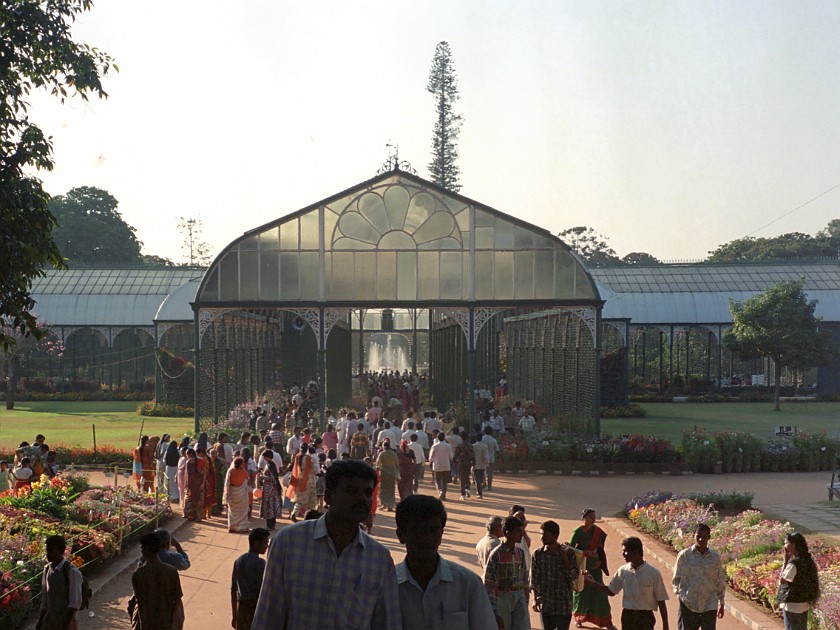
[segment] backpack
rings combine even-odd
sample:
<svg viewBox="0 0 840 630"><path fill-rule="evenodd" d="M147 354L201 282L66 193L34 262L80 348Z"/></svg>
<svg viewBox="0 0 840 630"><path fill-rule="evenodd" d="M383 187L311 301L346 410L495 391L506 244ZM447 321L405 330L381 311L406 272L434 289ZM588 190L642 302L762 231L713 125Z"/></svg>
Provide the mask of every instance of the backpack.
<svg viewBox="0 0 840 630"><path fill-rule="evenodd" d="M80 610L84 610L89 608L89 604L93 593L86 576L82 573L82 587L81 585L82 597L80 606ZM63 566L62 571L68 588L69 590L70 570L69 561L66 561Z"/></svg>

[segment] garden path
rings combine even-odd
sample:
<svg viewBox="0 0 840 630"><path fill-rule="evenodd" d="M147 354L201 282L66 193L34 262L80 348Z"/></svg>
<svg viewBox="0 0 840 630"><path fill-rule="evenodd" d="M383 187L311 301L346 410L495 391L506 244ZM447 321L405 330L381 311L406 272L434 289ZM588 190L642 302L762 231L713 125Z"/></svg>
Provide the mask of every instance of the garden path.
<svg viewBox="0 0 840 630"><path fill-rule="evenodd" d="M817 532L834 533L840 526L840 509L818 505L826 498L825 485L828 480L825 473L661 476L645 475L624 475L606 478L535 475L508 475L497 479L495 489L485 500L447 501L449 520L441 549L443 556L476 570L474 544L483 534L483 525L488 515L504 515L514 502L527 506L534 549L538 543L539 523L550 518L560 523L562 537L566 538L577 525L581 508L591 506L598 510L608 533L607 550L611 568L621 565L620 541L631 529L617 517L628 498L656 489L678 492L748 490L755 493L754 505L784 519L793 521ZM222 518L196 524L186 523L180 518L169 523L191 558L192 568L181 575L187 617L186 630L230 628L230 573L233 560L247 549L247 536L229 534ZM93 618L83 612L79 626L81 630L109 629L127 627L126 602L131 593L130 560L140 554L134 549L126 553L126 559L92 582L96 593L92 602ZM393 513L379 512L373 534L391 550L395 561L402 560L403 551L395 537ZM780 622L757 607L729 596L729 601L744 615L753 620L753 628L782 628ZM667 582L675 554L644 537L649 562L661 570ZM795 515L807 514L815 509L825 511L830 519L824 529L797 521ZM745 626L730 610L718 626L719 630L743 630ZM611 599L614 620L621 614L619 596ZM676 609L673 599L668 601L672 627L676 628ZM532 628L540 628L538 617L532 612ZM428 475L422 491L432 494ZM317 603L313 602L313 614L317 616Z"/></svg>

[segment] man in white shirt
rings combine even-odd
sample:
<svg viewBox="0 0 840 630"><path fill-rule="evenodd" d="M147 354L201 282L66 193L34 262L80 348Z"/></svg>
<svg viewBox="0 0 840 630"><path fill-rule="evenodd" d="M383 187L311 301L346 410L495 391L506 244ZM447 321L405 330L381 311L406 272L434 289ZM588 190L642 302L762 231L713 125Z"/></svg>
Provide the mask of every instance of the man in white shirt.
<svg viewBox="0 0 840 630"><path fill-rule="evenodd" d="M229 441L229 437L227 433L221 432L218 437L218 441L221 447L220 449L217 449L217 456L225 468L229 467L233 460L233 448Z"/></svg>
<svg viewBox="0 0 840 630"><path fill-rule="evenodd" d="M413 482L413 489L415 493L417 493L419 484L423 479L424 475L424 467L426 459L424 450L419 441L419 433L412 433L408 441L409 449L415 454L415 472Z"/></svg>
<svg viewBox="0 0 840 630"><path fill-rule="evenodd" d="M397 536L406 549L405 560L396 567L397 579L403 630L447 630L454 627L463 630L486 630L497 627L490 601L479 577L473 572L440 556L438 552L447 518L446 512L440 500L424 495L412 495L399 502L395 515Z"/></svg>
<svg viewBox="0 0 840 630"><path fill-rule="evenodd" d="M489 425L497 434L505 431L504 419L502 415L500 415L498 410L494 410L489 422Z"/></svg>
<svg viewBox="0 0 840 630"><path fill-rule="evenodd" d="M519 420L519 426L523 433L527 434L533 432L536 427L536 423L535 419L531 413L529 409Z"/></svg>
<svg viewBox="0 0 840 630"><path fill-rule="evenodd" d="M622 628L632 628L636 630L653 630L655 625L654 610L658 609L662 619L663 630L669 630L669 623L666 602L668 595L660 572L654 567L644 561L642 541L636 537L627 537L622 542L622 554L627 563L616 570L608 586L597 582L590 576L586 577L587 584L612 597L624 589L621 620Z"/></svg>
<svg viewBox="0 0 840 630"><path fill-rule="evenodd" d="M301 431L301 427L295 426L293 430L293 435L288 440L286 446L286 452L290 459L294 457L299 452L302 442Z"/></svg>
<svg viewBox="0 0 840 630"><path fill-rule="evenodd" d="M475 460L473 467L474 477L477 491L479 498L484 498L483 493L486 483L486 470L489 458L489 450L486 444L480 440L478 435L472 437L472 443Z"/></svg>
<svg viewBox="0 0 840 630"><path fill-rule="evenodd" d="M448 486L451 479L452 450L449 444L445 440L443 434L438 434L438 438L430 450L429 457L429 463L434 474L435 484L439 493L439 499L445 500Z"/></svg>
<svg viewBox="0 0 840 630"><path fill-rule="evenodd" d="M493 430L488 427L480 440L488 447L488 461L486 469L486 476L487 482L486 491L492 491L493 481L493 470L496 459L496 456L500 454L500 448L498 442L493 436Z"/></svg>

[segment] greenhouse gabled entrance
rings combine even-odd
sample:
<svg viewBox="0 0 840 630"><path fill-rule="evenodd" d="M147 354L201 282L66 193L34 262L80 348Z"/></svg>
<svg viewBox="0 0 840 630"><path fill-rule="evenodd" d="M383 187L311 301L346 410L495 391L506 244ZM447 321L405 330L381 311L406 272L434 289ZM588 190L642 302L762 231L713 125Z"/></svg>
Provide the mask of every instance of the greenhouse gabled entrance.
<svg viewBox="0 0 840 630"><path fill-rule="evenodd" d="M227 246L206 272L193 305L196 335L196 423L210 424L226 417L231 408L269 390L313 380L319 385L322 417L326 405L338 406L348 401L353 365L364 366L370 337L386 331L401 334L415 366L425 343L432 403L440 410L461 402L471 408L477 387L493 386L505 371L517 394L549 407L550 411L583 415L598 423L598 358L601 300L594 282L577 256L562 242L548 232L407 173L395 169L242 235Z"/></svg>

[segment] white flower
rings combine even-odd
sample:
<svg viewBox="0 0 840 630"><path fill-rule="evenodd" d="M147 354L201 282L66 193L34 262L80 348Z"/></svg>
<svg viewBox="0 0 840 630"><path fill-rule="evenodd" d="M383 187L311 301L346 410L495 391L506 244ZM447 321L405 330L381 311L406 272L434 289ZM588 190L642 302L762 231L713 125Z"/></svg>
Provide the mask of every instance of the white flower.
<svg viewBox="0 0 840 630"><path fill-rule="evenodd" d="M826 451L826 447L824 445L822 448L821 446L821 451L824 452Z"/></svg>
<svg viewBox="0 0 840 630"><path fill-rule="evenodd" d="M743 449L740 447L739 446L738 451L739 453L743 453Z"/></svg>
<svg viewBox="0 0 840 630"><path fill-rule="evenodd" d="M18 566L20 566L24 565L24 562L22 560L18 560L17 563Z"/></svg>
<svg viewBox="0 0 840 630"><path fill-rule="evenodd" d="M541 443L542 446L547 447L550 445L550 442L546 440ZM825 450L824 448L823 450Z"/></svg>
<svg viewBox="0 0 840 630"><path fill-rule="evenodd" d="M710 441L708 440L704 440L704 443L703 441L704 446L708 446L710 443Z"/></svg>

